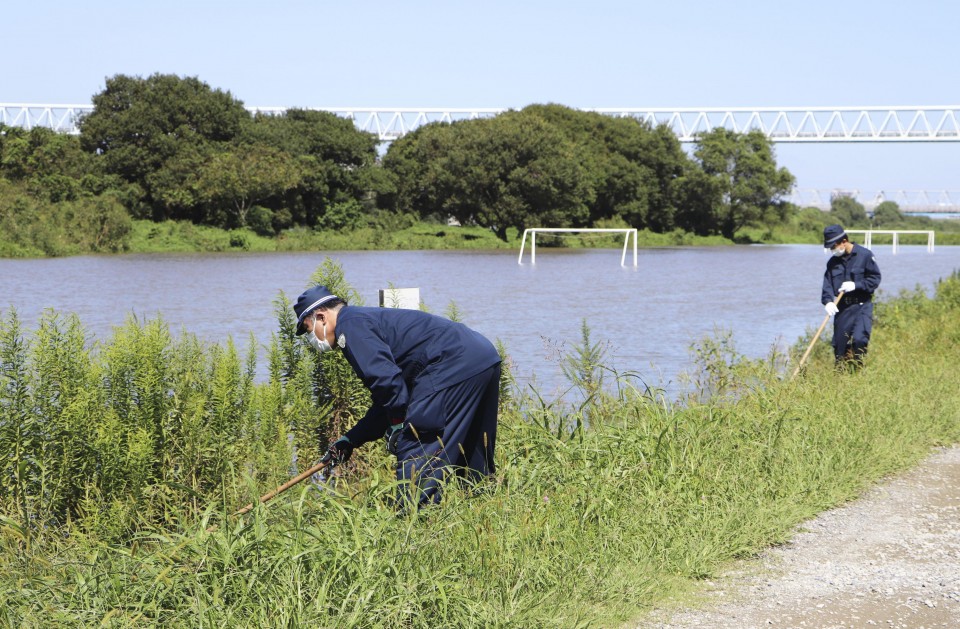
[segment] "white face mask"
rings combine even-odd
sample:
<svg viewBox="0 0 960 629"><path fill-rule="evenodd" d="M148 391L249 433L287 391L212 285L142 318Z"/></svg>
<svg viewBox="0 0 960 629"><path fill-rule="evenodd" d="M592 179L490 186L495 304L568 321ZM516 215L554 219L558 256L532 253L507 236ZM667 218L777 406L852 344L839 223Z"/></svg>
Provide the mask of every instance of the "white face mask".
<svg viewBox="0 0 960 629"><path fill-rule="evenodd" d="M325 353L333 350L332 346L326 341L326 324L323 325L323 338L318 338L315 333L316 325L316 317L314 314L314 321L313 330L308 334L307 339L308 343L319 353Z"/></svg>
<svg viewBox="0 0 960 629"><path fill-rule="evenodd" d="M837 248L832 250L832 255L835 257L842 257L846 252L844 247L842 246L838 246Z"/></svg>

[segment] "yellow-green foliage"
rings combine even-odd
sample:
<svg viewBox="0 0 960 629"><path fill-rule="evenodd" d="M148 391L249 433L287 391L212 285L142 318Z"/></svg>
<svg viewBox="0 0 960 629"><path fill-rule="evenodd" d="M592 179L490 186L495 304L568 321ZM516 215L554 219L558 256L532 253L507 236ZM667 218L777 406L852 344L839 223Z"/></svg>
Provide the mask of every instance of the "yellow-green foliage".
<svg viewBox="0 0 960 629"><path fill-rule="evenodd" d="M602 392L580 382L576 401L546 400L517 391L501 409L496 476L475 488L448 487L442 506L399 518L390 504L396 490L393 471L381 455L363 471L321 488L305 483L241 519L227 516L241 503L287 478L286 437L314 403L315 369L293 331L288 303L281 299L280 329L270 349L270 382L250 385L230 348L213 350L162 341L162 323L130 324L108 348L76 361L75 371L93 370L95 377L66 395L57 394L49 375L41 405L36 357L11 314L0 329L4 505L0 519L0 622L10 626L521 627L619 626L672 593L713 574L728 561L784 540L798 523L824 509L855 497L875 480L919 461L933 446L960 440L960 363L960 276L939 284L934 300L913 292L877 306L877 322L866 366L858 372L836 372L829 352L816 352L800 377L780 380L793 371L776 360L749 361L736 353L730 338L702 345L697 358L704 373L692 380L698 390L683 403L671 401L628 374L607 373ZM35 415L42 406L47 417L88 394L94 399L83 419L115 439L112 450L92 436L70 446L104 454L85 470L80 486L97 481L101 459L129 472L158 441L158 424L182 422L186 409L194 416L191 452L224 451L192 461L174 447L166 460L153 453L148 477L114 477L112 494L102 496L99 514L80 513L81 523L96 517L97 527L79 527L42 518L44 444L49 438ZM51 348L56 325L69 347L69 325L50 320L44 343ZM162 393L140 410L127 400L149 400L148 381L162 383ZM189 468L223 476L190 485ZM130 393L105 394L107 372ZM229 437L193 433L215 422ZM591 345L585 323L580 363ZM136 527L109 529L114 521L136 521ZM337 282L336 269L327 268L326 281ZM802 343L790 353L794 362L806 345Z"/></svg>
<svg viewBox="0 0 960 629"><path fill-rule="evenodd" d="M0 323L0 450L3 469L0 473L0 512L37 527L77 525L83 530L110 540L125 536L138 529L166 522L171 510L185 509L195 517L214 500L237 505L250 491L243 480L245 476L270 485L282 478L292 461L291 446L317 455L316 434L301 434L297 423L308 417L314 425L325 426L327 405L309 385L316 367L312 356L303 352L288 322L269 350L278 376L266 384L254 385L256 358L254 342L245 361L240 359L231 339L222 346L202 344L189 333L174 339L163 320L140 321L131 318L104 343L90 345L76 316L46 312L32 337L26 337L13 310ZM286 345L286 367L280 358ZM304 442L287 440L292 433ZM286 307L279 316L290 316Z"/></svg>
<svg viewBox="0 0 960 629"><path fill-rule="evenodd" d="M129 247L132 221L124 208L114 195L82 196L52 203L26 194L22 185L9 182L0 177L0 257L30 257L75 255L89 253L110 253L126 251Z"/></svg>

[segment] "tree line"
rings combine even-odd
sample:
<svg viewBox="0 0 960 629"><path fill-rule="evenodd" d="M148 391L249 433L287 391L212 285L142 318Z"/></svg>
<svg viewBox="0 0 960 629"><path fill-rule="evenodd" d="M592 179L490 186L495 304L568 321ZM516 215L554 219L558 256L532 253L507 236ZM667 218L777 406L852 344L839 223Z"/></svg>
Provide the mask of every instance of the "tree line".
<svg viewBox="0 0 960 629"><path fill-rule="evenodd" d="M327 112L293 108L279 115L251 114L237 98L196 78L157 74L144 78L119 74L106 79L104 89L92 97L93 110L79 121L79 136L56 133L44 128L25 129L0 126L0 222L13 241L82 239L90 250L121 250L132 219L179 220L228 229L247 228L268 237L292 228L347 231L400 215L422 220L449 220L490 229L506 242L511 228L629 226L661 233L677 230L732 239L742 227L782 223L792 208L785 200L795 177L777 164L771 142L759 130L740 134L721 127L702 134L688 155L669 127L548 104L507 111L493 118L428 124L398 139L380 153L376 135L358 130L352 121Z"/></svg>

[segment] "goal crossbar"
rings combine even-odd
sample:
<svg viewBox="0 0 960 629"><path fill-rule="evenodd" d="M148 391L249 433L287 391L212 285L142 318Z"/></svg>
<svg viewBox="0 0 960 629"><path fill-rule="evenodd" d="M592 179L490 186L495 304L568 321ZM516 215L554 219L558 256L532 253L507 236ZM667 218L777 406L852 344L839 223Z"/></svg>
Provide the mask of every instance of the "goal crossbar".
<svg viewBox="0 0 960 629"><path fill-rule="evenodd" d="M846 233L864 234L864 246L868 249L872 247L872 236L875 234L881 234L892 235L892 254L896 255L899 245L899 234L923 234L927 236L927 252L933 253L935 246L935 232L932 230L893 230L871 229L857 230L859 229L846 229Z"/></svg>
<svg viewBox="0 0 960 629"><path fill-rule="evenodd" d="M536 233L574 233L578 232L595 233L624 233L624 241L621 259L621 266L625 266L625 263L629 241L632 235L633 241L633 266L636 267L638 263L637 252L637 228L530 228L524 230L521 245L518 264L522 264L523 256L528 234L531 240L530 255L531 264L535 264L536 248Z"/></svg>

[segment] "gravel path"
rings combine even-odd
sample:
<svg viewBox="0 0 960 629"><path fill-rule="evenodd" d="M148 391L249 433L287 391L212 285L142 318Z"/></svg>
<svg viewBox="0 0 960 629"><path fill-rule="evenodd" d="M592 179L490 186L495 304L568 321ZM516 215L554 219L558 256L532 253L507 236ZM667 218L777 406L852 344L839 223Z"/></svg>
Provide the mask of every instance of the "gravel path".
<svg viewBox="0 0 960 629"><path fill-rule="evenodd" d="M905 628L960 627L960 446L939 450L914 470L891 479L867 492L861 499L825 513L804 524L789 543L766 551L756 560L742 562L716 580L706 583L702 608L657 612L637 627L675 629L695 627L778 628L803 628L868 627Z"/></svg>

